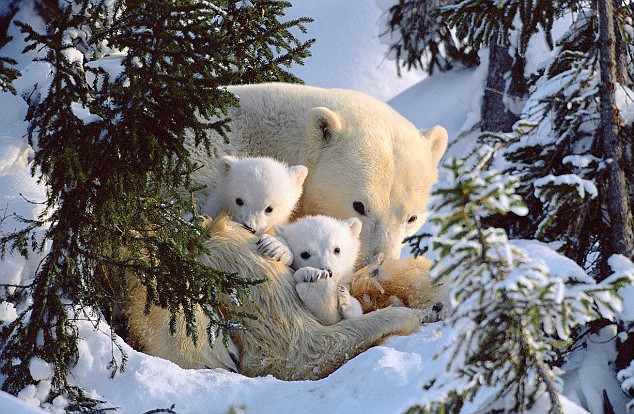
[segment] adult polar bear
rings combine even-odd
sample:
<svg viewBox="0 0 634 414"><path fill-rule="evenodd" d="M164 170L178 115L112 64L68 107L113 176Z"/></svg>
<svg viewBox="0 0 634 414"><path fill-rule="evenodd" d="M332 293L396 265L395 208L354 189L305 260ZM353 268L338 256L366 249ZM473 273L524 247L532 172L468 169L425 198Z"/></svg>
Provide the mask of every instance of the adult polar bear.
<svg viewBox="0 0 634 414"><path fill-rule="evenodd" d="M421 272L426 274L428 264L390 259L398 256L403 237L414 232L424 219L429 190L437 176L437 164L446 147L447 134L440 126L423 133L385 104L362 93L282 84L229 87L240 99L241 107L229 109L232 130L227 144L219 137L214 142L214 155L254 155L274 157L291 165L304 164L309 170L297 215L326 214L342 219L357 216L362 220L362 253L357 267L385 258L386 266L368 265L357 271L355 281L390 281L391 274L413 280L410 286L419 286ZM249 302L245 311L259 318L245 321L247 331L235 333L231 347L225 348L219 338L212 348L203 339L194 345L184 334L182 317L178 320L177 335L169 335L169 311L156 307L145 313L145 290L134 277L130 277L130 293L128 305L130 342L147 353L170 360L183 368L224 367L252 376L271 374L281 379L316 379L326 376L346 361L388 335L412 332L430 311L398 307L380 309L328 326L322 325L302 304L295 290L290 268L257 254L257 236L222 217L208 223L212 235L206 242L209 253L200 257L201 262L211 267L258 278L265 277L267 282L252 288L253 302ZM204 166L192 177L195 182L209 185L209 190L198 197L203 214L205 200L215 183L215 164L204 149L191 146L193 160ZM419 304L435 300L426 279L421 294L404 303ZM197 319L199 338L204 338L207 322L200 311Z"/></svg>
<svg viewBox="0 0 634 414"><path fill-rule="evenodd" d="M382 260L399 257L403 239L416 231L424 222L430 188L437 179L437 165L446 148L447 134L444 128L437 126L428 131L420 131L410 122L386 104L368 95L356 91L318 88L300 85L270 83L229 87L240 99L240 107L228 109L231 132L228 133L229 145L218 139L214 141L216 155L269 156L292 165L302 164L308 167L308 175L304 183L304 191L295 215L322 214L341 219L357 217L362 221L361 245L357 268ZM203 167L192 176L194 182L214 187L217 172L203 145L196 147L190 144L191 158ZM204 214L207 191L202 192L198 199Z"/></svg>

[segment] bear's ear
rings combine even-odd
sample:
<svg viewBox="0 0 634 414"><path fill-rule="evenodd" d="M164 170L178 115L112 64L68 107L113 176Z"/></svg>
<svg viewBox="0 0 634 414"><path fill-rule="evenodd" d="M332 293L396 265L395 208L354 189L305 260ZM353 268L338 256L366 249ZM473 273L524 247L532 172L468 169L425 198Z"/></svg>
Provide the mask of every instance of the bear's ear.
<svg viewBox="0 0 634 414"><path fill-rule="evenodd" d="M298 186L302 186L307 176L308 172L308 168L302 165L296 165L288 168L288 171L291 177L293 177L295 181Z"/></svg>
<svg viewBox="0 0 634 414"><path fill-rule="evenodd" d="M437 166L445 151L447 147L448 139L448 134L445 128L441 126L437 125L429 130L425 131L421 131L421 135L422 135L430 142L432 153L432 158Z"/></svg>
<svg viewBox="0 0 634 414"><path fill-rule="evenodd" d="M338 134L343 128L342 118L336 113L325 107L316 107L310 111L307 123L307 131L310 136L326 142L330 141L333 135Z"/></svg>
<svg viewBox="0 0 634 414"><path fill-rule="evenodd" d="M232 165L239 159L236 157L227 155L220 158L217 162L218 169L223 173L226 173L231 169Z"/></svg>
<svg viewBox="0 0 634 414"><path fill-rule="evenodd" d="M344 224L345 223L349 226L350 230L354 237L359 237L361 230L362 226L362 222L357 218L353 217L348 219L344 220Z"/></svg>

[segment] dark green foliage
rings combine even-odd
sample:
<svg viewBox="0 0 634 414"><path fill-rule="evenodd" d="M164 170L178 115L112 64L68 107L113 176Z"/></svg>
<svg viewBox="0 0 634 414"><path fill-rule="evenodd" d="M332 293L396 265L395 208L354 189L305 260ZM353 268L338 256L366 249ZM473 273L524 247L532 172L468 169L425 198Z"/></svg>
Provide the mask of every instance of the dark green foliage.
<svg viewBox="0 0 634 414"><path fill-rule="evenodd" d="M607 165L603 155L603 144L599 134L599 83L598 68L600 56L596 43L597 21L594 15L579 18L558 44L558 54L536 86L553 90L550 94L530 99L523 114L524 121L534 126L514 135L503 155L510 161L508 173L520 175L522 184L518 190L529 206L530 215L510 225L509 230L514 237L538 238L547 242L556 241L560 243L559 251L565 254L600 278L605 277L611 234L609 220L605 214L606 198ZM627 176L634 177L633 172L627 161L632 159L631 126L625 125L618 131L626 149L623 164Z"/></svg>
<svg viewBox="0 0 634 414"><path fill-rule="evenodd" d="M579 326L602 317L613 319L619 300L616 291L632 281L627 274L614 275L609 283L595 283L587 276L581 280L570 280L568 275L550 274L548 259L558 260L555 253L549 258L529 256L530 250L522 250L510 243L504 230L486 226L483 219L492 215L510 213L523 215L527 212L521 200L513 191L519 186L519 178L503 174L489 166L494 150L485 144L464 162L452 158L444 166L446 180L436 186L431 208L436 214L430 217L431 238L418 240L420 251L426 250L434 262L431 273L434 282L451 286L451 298L456 308L443 323L451 327L452 336L440 354L446 362L446 373L442 373L425 387L434 395L444 395L443 401L416 408L410 412L433 413L457 412L465 401L477 400L481 406L472 408L498 409L502 412L527 412L541 394L550 405L549 412L561 412L557 388L549 365L560 344L571 340L571 336Z"/></svg>
<svg viewBox="0 0 634 414"><path fill-rule="evenodd" d="M453 413L458 414L464 404L465 395L456 393L455 391L450 391L447 396L446 400L442 402L439 402L431 406L418 406L410 407L404 414L431 414L435 413L442 414L451 414Z"/></svg>
<svg viewBox="0 0 634 414"><path fill-rule="evenodd" d="M298 27L304 34L306 31L303 24L311 20L306 18L281 22L277 20L277 15L283 15L283 9L292 6L290 2L275 0L264 0L260 1L252 1L253 5L248 7L243 6L244 1L227 1L226 15L223 19L220 28L221 32L226 33L224 40L232 52L228 62L235 66L231 73L225 74L225 80L221 74L219 81L224 84L240 84L259 83L267 81L296 82L301 81L283 68L290 68L292 64L302 64L303 59L309 56L308 48L313 44L315 40L310 40L305 43L301 43L290 34L289 29Z"/></svg>
<svg viewBox="0 0 634 414"><path fill-rule="evenodd" d="M530 39L541 28L548 44L552 47L553 43L551 31L554 20L572 2L568 0L556 1L541 0L528 2L519 0L505 1L492 1L468 0L445 6L440 9L440 16L450 27L454 27L459 38L467 39L467 43L473 47L478 48L485 46L492 41L502 45L508 45L510 35L518 29L519 32L518 52L523 55ZM515 18L519 19L519 27L515 26L518 22Z"/></svg>
<svg viewBox="0 0 634 414"><path fill-rule="evenodd" d="M200 306L210 319L207 341L242 328L240 320L247 316L240 308L249 297L249 287L261 281L204 267L196 259L204 251L205 234L190 198L181 194L192 190L188 177L194 168L183 143L187 133L208 146L211 130L223 134L226 128L225 108L238 104L237 99L223 88L222 84L269 80L297 81L284 68L308 55L309 42L299 43L288 31L293 27L303 28L304 19L279 24L277 20L289 3L278 1L254 1L249 7L239 7L236 1L210 3L203 0L118 0L111 6L96 0L77 0L63 3L39 1L36 8L47 24L45 33L39 33L27 24L18 22L31 48L44 51L43 61L51 65L51 84L47 95L30 97L28 139L35 149L33 172L47 188L46 210L35 221L24 220L24 229L1 236L2 256L9 250L27 256L30 251L45 252L45 240L51 247L37 270L30 285L21 287L8 297L20 311L17 319L0 330L0 371L7 377L2 388L14 394L33 381L28 368L32 358L39 357L53 366L51 397L65 392L77 406L77 411L91 410L99 404L68 385L66 374L78 359L78 319L99 320L105 316L112 323L126 297L126 275L133 274L147 287L147 308L157 305L171 311L173 333L177 316L186 320L186 334L197 342L195 311ZM106 58L122 67L121 73L110 73L102 68L102 55L119 50L127 52ZM114 355L110 365L114 373L125 368L125 355L118 360ZM29 295L33 302L21 301Z"/></svg>
<svg viewBox="0 0 634 414"><path fill-rule="evenodd" d="M453 1L426 0L401 0L389 9L388 28L385 34L389 33L397 38L390 46L389 52L394 52L397 63L397 69L400 76L401 64L408 70L419 68L431 74L437 69L441 71L449 71L457 65L469 67L479 64L477 49L466 44L463 39L454 37L450 30L450 26L438 16L438 9L443 6L456 3Z"/></svg>
<svg viewBox="0 0 634 414"><path fill-rule="evenodd" d="M16 95L16 91L12 84L13 81L20 75L19 71L11 67L17 63L14 59L4 56L0 56L0 92L9 92ZM0 50L7 44L11 41L11 38L6 36L0 35Z"/></svg>
<svg viewBox="0 0 634 414"><path fill-rule="evenodd" d="M499 2L474 0L458 1L432 0L401 0L389 9L388 32L399 37L391 43L390 50L395 53L399 70L401 63L408 71L412 68L419 68L431 73L437 68L442 71L450 70L458 63L466 67L479 64L477 51L493 42L508 47L511 33L519 33L518 52L523 55L531 37L540 30L544 33L547 43L552 47L553 43L551 30L555 19L576 3L570 0L549 1L543 0L532 2L517 0Z"/></svg>

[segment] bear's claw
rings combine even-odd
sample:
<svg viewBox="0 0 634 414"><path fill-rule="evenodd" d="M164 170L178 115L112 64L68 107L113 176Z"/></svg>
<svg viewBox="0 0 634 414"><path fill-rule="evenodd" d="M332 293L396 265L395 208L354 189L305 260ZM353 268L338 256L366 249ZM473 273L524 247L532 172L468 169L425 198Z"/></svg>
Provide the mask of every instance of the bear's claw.
<svg viewBox="0 0 634 414"><path fill-rule="evenodd" d="M289 248L274 237L264 233L258 240L256 244L258 253L271 258L271 259L276 260L288 266L292 265L293 259L293 255Z"/></svg>
<svg viewBox="0 0 634 414"><path fill-rule="evenodd" d="M332 277L332 272L328 270L309 267L305 267L297 270L294 274L294 278L296 282L316 282L320 280L325 280Z"/></svg>

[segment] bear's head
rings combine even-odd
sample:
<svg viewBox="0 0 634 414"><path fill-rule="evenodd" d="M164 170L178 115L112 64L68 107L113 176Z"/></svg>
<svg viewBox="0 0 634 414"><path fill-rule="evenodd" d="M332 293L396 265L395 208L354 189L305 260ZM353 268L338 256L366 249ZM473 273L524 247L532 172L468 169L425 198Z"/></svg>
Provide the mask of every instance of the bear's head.
<svg viewBox="0 0 634 414"><path fill-rule="evenodd" d="M427 131L421 131L387 105L362 107L344 106L336 112L324 107L313 108L308 118L305 135L305 163L309 171L305 182L299 215L322 214L338 218L356 217L362 221L361 246L357 267L388 258L399 258L404 238L413 235L422 225L426 218L427 205L431 188L438 178L438 164L447 146L447 131L439 125Z"/></svg>
<svg viewBox="0 0 634 414"><path fill-rule="evenodd" d="M306 166L298 165L289 167L271 158L263 157L245 158L241 159L231 156L223 156L218 161L219 179L217 185L219 190L217 196L222 198L223 210L228 211L232 220L238 222L257 234L261 234L271 227L288 221L302 193L302 186L307 174Z"/></svg>
<svg viewBox="0 0 634 414"><path fill-rule="evenodd" d="M293 255L293 262L291 267L296 270L305 267L311 267L330 271L337 281L352 275L360 246L359 236L361 231L362 225L361 221L355 217L343 220L339 220L329 217L320 215L318 216L305 216L290 224L276 226L276 234L285 240Z"/></svg>

